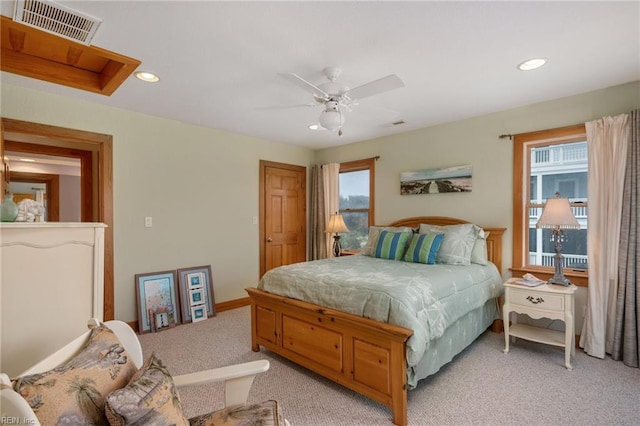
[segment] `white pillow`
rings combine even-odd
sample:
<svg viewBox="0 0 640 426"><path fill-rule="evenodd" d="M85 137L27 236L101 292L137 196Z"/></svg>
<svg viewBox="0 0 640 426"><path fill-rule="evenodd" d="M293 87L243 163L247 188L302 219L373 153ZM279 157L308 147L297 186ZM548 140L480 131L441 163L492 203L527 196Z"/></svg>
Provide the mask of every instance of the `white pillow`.
<svg viewBox="0 0 640 426"><path fill-rule="evenodd" d="M472 249L471 257L470 261L477 264L484 265L489 264L487 249L487 245L486 240L490 233L485 231L480 228L480 231L478 237L475 242Z"/></svg>
<svg viewBox="0 0 640 426"><path fill-rule="evenodd" d="M440 226L436 225L420 224L419 233L436 232L443 233L444 237L436 258L437 263L456 265L470 265L472 251L479 234L482 229L473 224L464 224Z"/></svg>

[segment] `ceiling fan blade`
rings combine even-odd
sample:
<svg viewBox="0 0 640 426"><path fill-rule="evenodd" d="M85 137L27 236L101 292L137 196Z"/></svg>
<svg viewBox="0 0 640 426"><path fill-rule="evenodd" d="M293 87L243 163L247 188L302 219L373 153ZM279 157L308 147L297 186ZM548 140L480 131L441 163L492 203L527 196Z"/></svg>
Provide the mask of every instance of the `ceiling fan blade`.
<svg viewBox="0 0 640 426"><path fill-rule="evenodd" d="M299 87L308 92L312 93L315 97L319 98L328 99L329 95L324 91L311 83L305 80L296 74L294 73L280 73L279 75L286 79L295 85Z"/></svg>
<svg viewBox="0 0 640 426"><path fill-rule="evenodd" d="M306 104L284 105L274 105L257 107L254 109L259 110L281 110L298 108L311 107L315 107L319 105L316 103L308 103Z"/></svg>
<svg viewBox="0 0 640 426"><path fill-rule="evenodd" d="M387 76L362 85L349 90L345 94L349 99L354 100L360 99L395 89L405 86L401 79L394 74L391 75Z"/></svg>

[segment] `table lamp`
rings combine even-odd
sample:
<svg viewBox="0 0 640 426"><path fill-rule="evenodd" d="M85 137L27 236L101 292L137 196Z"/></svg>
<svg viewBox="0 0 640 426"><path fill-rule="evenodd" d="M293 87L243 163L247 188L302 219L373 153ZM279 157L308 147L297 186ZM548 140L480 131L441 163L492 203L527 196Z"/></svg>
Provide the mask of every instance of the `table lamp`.
<svg viewBox="0 0 640 426"><path fill-rule="evenodd" d="M341 251L340 237L339 233L349 232L349 231L345 224L342 216L336 212L336 214L331 215L330 220L325 232L334 234L333 253L335 257L339 257L341 255L342 249Z"/></svg>
<svg viewBox="0 0 640 426"><path fill-rule="evenodd" d="M562 243L566 240L562 229L580 229L580 224L572 213L568 198L561 198L557 192L555 198L547 199L543 209L542 215L536 225L537 228L542 228L553 229L552 234L551 241L555 243L554 267L555 267L554 275L547 283L566 286L570 286L571 282L564 276L563 269L563 257L561 253L562 247Z"/></svg>

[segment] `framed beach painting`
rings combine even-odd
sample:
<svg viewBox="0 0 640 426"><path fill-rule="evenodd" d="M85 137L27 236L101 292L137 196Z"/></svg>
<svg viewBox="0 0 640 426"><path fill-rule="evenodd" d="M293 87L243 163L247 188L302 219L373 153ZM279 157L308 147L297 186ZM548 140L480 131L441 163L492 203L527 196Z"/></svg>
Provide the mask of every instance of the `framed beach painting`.
<svg viewBox="0 0 640 426"><path fill-rule="evenodd" d="M192 307L198 304L197 300L203 300L199 303L203 303L206 309L206 318L215 316L215 303L212 279L211 266L202 266L178 269L177 271L181 304L182 321L186 323L192 321Z"/></svg>
<svg viewBox="0 0 640 426"><path fill-rule="evenodd" d="M433 169L427 169L410 172L402 172L400 176L400 189L401 195L418 194L452 193L459 192L470 192L472 189L472 165L465 165L463 166L457 166Z"/></svg>
<svg viewBox="0 0 640 426"><path fill-rule="evenodd" d="M138 307L138 327L140 334L144 333L158 331L180 324L180 312L178 302L176 271L165 271L159 272L140 274L135 274L135 279L136 295Z"/></svg>

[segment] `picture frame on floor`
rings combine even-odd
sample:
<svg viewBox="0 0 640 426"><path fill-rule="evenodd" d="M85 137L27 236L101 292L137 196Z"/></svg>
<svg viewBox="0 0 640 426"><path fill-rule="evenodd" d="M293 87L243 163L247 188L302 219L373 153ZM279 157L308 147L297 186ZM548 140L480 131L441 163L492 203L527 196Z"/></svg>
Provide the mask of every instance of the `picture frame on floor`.
<svg viewBox="0 0 640 426"><path fill-rule="evenodd" d="M191 307L199 305L206 303L206 298L204 288L197 288L199 289L189 290L189 303Z"/></svg>
<svg viewBox="0 0 640 426"><path fill-rule="evenodd" d="M177 272L180 300L182 319L184 323L188 322L192 322L192 306L197 304L191 298L192 294L191 291L198 290L202 290L202 297L206 310L205 319L216 315L215 308L215 302L213 285L211 267L209 264L204 266L200 266L178 269ZM197 293L192 293L197 297Z"/></svg>
<svg viewBox="0 0 640 426"><path fill-rule="evenodd" d="M200 305L198 306L194 306L190 308L191 318L192 318L192 322L198 322L207 319L206 305Z"/></svg>
<svg viewBox="0 0 640 426"><path fill-rule="evenodd" d="M154 331L159 331L180 324L180 311L178 303L178 297L177 276L176 271L162 271L153 273L135 274L135 280L136 296L138 311L138 330L141 334Z"/></svg>

